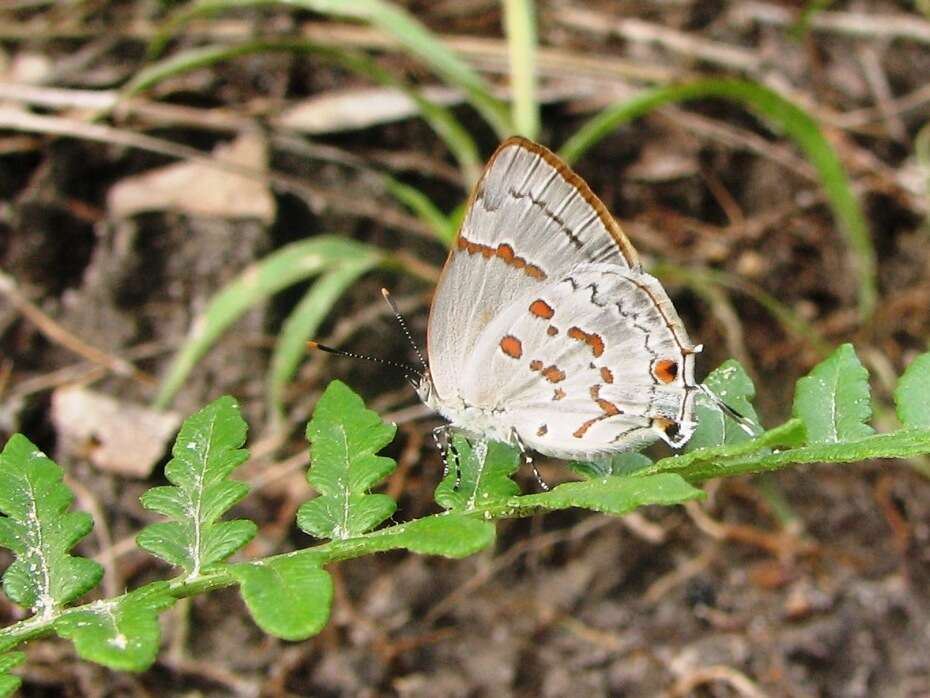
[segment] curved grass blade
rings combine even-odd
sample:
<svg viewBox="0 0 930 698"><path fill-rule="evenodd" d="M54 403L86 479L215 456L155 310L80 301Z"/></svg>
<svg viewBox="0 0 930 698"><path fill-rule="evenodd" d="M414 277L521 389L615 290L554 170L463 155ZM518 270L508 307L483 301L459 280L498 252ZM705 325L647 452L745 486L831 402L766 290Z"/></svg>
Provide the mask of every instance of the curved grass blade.
<svg viewBox="0 0 930 698"><path fill-rule="evenodd" d="M809 443L837 443L856 440L872 435L875 431L867 424L872 415L868 372L858 359L851 344L843 344L829 357L818 365L805 377L798 381L793 409L794 414L804 422Z"/></svg>
<svg viewBox="0 0 930 698"><path fill-rule="evenodd" d="M169 593L169 582L161 581L147 585L116 599L98 601L65 614L55 622L55 630L62 637L72 640L79 656L86 660L98 663L113 669L127 671L142 671L154 664L160 645L160 626L158 617L161 612L172 606L176 599Z"/></svg>
<svg viewBox="0 0 930 698"><path fill-rule="evenodd" d="M411 210L422 220L432 228L438 240L447 247L451 247L457 232L457 227L452 220L440 211L428 196L416 188L401 182L392 177L386 176L385 181L387 191L391 194L400 202Z"/></svg>
<svg viewBox="0 0 930 698"><path fill-rule="evenodd" d="M369 256L373 249L363 244L335 236L320 236L311 239L290 244L276 251L248 267L214 296L201 315L194 320L186 340L176 355L154 401L156 407L165 408L183 384L192 369L224 331L250 308L290 285L324 272L341 263Z"/></svg>
<svg viewBox="0 0 930 698"><path fill-rule="evenodd" d="M519 466L519 454L517 449L498 442L481 440L471 443L462 435L454 434L451 448L446 450L449 470L435 490L435 501L445 509L460 512L466 512L498 501L502 501L519 493L519 486L510 478Z"/></svg>
<svg viewBox="0 0 930 698"><path fill-rule="evenodd" d="M560 149L560 154L570 163L619 126L668 103L712 97L724 98L740 103L792 139L816 169L834 216L845 238L853 259L857 281L860 316L865 320L874 310L876 295L876 269L875 254L867 224L839 157L824 136L815 120L803 110L777 93L759 84L741 80L712 78L649 90L625 102L609 106L581 127Z"/></svg>
<svg viewBox="0 0 930 698"><path fill-rule="evenodd" d="M324 628L329 618L333 595L333 583L329 574L321 568L318 559L306 555L274 558L270 560L232 566L229 571L239 581L241 593L250 613L258 626L274 637L294 641L304 640L317 634Z"/></svg>
<svg viewBox="0 0 930 698"><path fill-rule="evenodd" d="M539 106L536 94L536 48L537 42L535 9L533 0L503 0L505 30L510 58L510 78L512 94L512 112L513 124L517 133L531 139L537 140L540 126Z"/></svg>
<svg viewBox="0 0 930 698"><path fill-rule="evenodd" d="M332 381L322 395L315 409L306 433L311 446L311 465L307 480L321 494L300 506L297 517L298 526L307 533L321 538L344 539L364 534L379 525L396 511L396 502L386 495L369 493L370 489L393 471L396 465L392 459L375 454L394 439L396 426L384 423L376 413L366 408L361 398L340 381Z"/></svg>
<svg viewBox="0 0 930 698"><path fill-rule="evenodd" d="M257 532L256 524L248 520L219 521L220 517L248 493L248 485L228 478L232 471L248 458L248 451L240 448L245 442L247 427L233 398L224 396L211 403L184 421L172 450L172 458L165 468L165 475L172 485L151 488L139 499L145 508L165 515L170 521L148 525L138 535L136 541L140 547L168 562L184 569L189 578L196 577L246 544Z"/></svg>
<svg viewBox="0 0 930 698"><path fill-rule="evenodd" d="M0 511L6 516L0 517L0 545L13 551L16 558L3 575L3 588L8 597L19 606L32 609L38 617L48 619L62 606L81 596L99 583L103 573L102 567L89 559L69 555L68 551L89 533L93 525L89 513L68 511L75 496L63 482L63 471L23 435L15 434L9 440L0 454Z"/></svg>
<svg viewBox="0 0 930 698"><path fill-rule="evenodd" d="M456 118L451 110L428 99L418 90L410 86L364 54L304 40L255 40L236 44L199 47L183 51L150 65L137 73L122 91L128 97L150 89L164 80L225 61L252 54L277 51L311 54L341 66L382 85L399 90L415 103L424 119L444 142L458 163L463 175L463 184L467 187L477 179L481 166L478 148L470 134Z"/></svg>
<svg viewBox="0 0 930 698"><path fill-rule="evenodd" d="M715 284L731 290L737 291L749 297L761 306L791 334L808 342L819 355L827 355L833 348L816 328L807 322L796 312L778 299L752 283L735 275L721 270L702 267L681 266L664 261L652 265L648 271L663 280L675 280L695 288L695 293L700 293L700 286L704 284Z"/></svg>
<svg viewBox="0 0 930 698"><path fill-rule="evenodd" d="M406 51L420 59L448 84L461 88L468 96L470 102L502 139L508 135L512 128L507 110L502 103L491 95L488 86L481 76L451 50L425 26L403 9L385 0L211 0L200 2L176 15L155 38L150 46L150 55L159 53L170 38L182 25L199 16L233 9L279 6L299 8L335 17L359 20L368 23L394 38Z"/></svg>
<svg viewBox="0 0 930 698"><path fill-rule="evenodd" d="M908 367L898 382L894 393L897 415L901 423L907 427L921 429L930 429L930 353L924 353L917 357Z"/></svg>
<svg viewBox="0 0 930 698"><path fill-rule="evenodd" d="M306 354L306 340L311 339L336 302L349 287L362 275L378 264L381 256L370 250L356 259L344 261L318 278L289 315L283 325L272 356L269 375L268 401L276 419L283 415L283 394L286 386L293 376L301 360Z"/></svg>

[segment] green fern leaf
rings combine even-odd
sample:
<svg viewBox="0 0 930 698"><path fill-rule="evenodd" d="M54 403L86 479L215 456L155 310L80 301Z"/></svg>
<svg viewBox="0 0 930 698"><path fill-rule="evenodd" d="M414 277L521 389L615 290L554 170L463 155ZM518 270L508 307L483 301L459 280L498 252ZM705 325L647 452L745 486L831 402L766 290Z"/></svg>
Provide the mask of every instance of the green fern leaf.
<svg viewBox="0 0 930 698"><path fill-rule="evenodd" d="M270 560L232 566L229 570L239 582L242 595L256 624L266 632L276 637L294 641L303 640L319 633L325 625L329 617L333 594L333 584L330 575L320 567L319 559L303 554L287 557L279 557Z"/></svg>
<svg viewBox="0 0 930 698"><path fill-rule="evenodd" d="M930 353L924 353L916 358L908 367L900 379L894 393L897 415L902 424L909 428L922 429L930 429Z"/></svg>
<svg viewBox="0 0 930 698"><path fill-rule="evenodd" d="M814 368L809 375L798 381L794 403L794 414L803 420L806 430L808 443L835 443L858 440L869 436L875 432L867 423L872 413L867 370L858 359L851 344L843 344L833 354Z"/></svg>
<svg viewBox="0 0 930 698"><path fill-rule="evenodd" d="M623 515L641 506L652 504L672 505L703 497L703 491L692 486L678 474L661 473L653 475L634 477L621 477L611 476L594 480L565 483L548 492L518 497L514 501L520 508L533 507L549 510L556 510L577 507L614 515Z"/></svg>
<svg viewBox="0 0 930 698"><path fill-rule="evenodd" d="M392 547L401 547L416 553L426 555L436 555L456 559L469 556L491 545L495 541L496 529L493 523L450 512L416 520L386 529L377 536L376 544L382 543L388 538Z"/></svg>
<svg viewBox="0 0 930 698"><path fill-rule="evenodd" d="M100 565L88 559L69 555L68 551L92 530L92 519L87 513L67 511L75 497L62 481L63 471L24 436L16 433L7 443L0 456L0 512L6 515L0 518L0 545L13 551L17 557L3 576L4 591L11 600L43 617L51 617L57 608L74 600L95 586L101 579L103 571Z"/></svg>
<svg viewBox="0 0 930 698"><path fill-rule="evenodd" d="M6 698L13 695L19 687L21 683L21 679L17 676L10 674L10 670L23 663L27 657L23 652L15 651L0 655L0 698Z"/></svg>
<svg viewBox="0 0 930 698"><path fill-rule="evenodd" d="M454 511L469 511L519 494L519 487L510 477L519 468L520 456L518 449L497 442L481 440L473 444L459 434L455 434L452 443L453 448L448 452L449 471L437 487L435 493L435 500L443 508Z"/></svg>
<svg viewBox="0 0 930 698"><path fill-rule="evenodd" d="M160 643L160 628L158 615L173 604L175 600L169 592L169 582L160 581L144 586L119 598L98 601L80 609L65 612L55 623L55 630L62 637L72 640L80 657L118 670L141 671L146 669L155 661Z"/></svg>
<svg viewBox="0 0 930 698"><path fill-rule="evenodd" d="M172 485L150 489L141 498L142 506L164 515L171 521L148 525L137 537L137 544L142 548L174 565L181 567L191 576L197 576L210 566L223 560L251 540L257 531L254 523L248 520L218 521L224 513L248 493L247 484L229 479L231 472L248 458L248 451L240 448L245 442L247 427L233 398L224 395L184 421L172 451L173 458L165 468L166 477Z"/></svg>
<svg viewBox="0 0 930 698"><path fill-rule="evenodd" d="M392 459L375 454L392 441L396 430L395 426L384 423L376 413L365 408L362 399L343 383L333 380L320 398L306 432L311 445L311 465L307 480L321 494L300 507L297 518L298 526L307 533L322 538L342 539L360 535L374 528L392 515L396 508L394 500L384 494L372 494L368 491L393 471L396 465Z"/></svg>
<svg viewBox="0 0 930 698"><path fill-rule="evenodd" d="M686 447L686 451L693 451L698 449L748 441L751 437L716 405L703 394L697 394L695 414L697 427ZM752 402L755 395L755 389L751 379L739 362L731 359L725 362L708 375L704 383L720 400L741 414L758 427L759 421Z"/></svg>

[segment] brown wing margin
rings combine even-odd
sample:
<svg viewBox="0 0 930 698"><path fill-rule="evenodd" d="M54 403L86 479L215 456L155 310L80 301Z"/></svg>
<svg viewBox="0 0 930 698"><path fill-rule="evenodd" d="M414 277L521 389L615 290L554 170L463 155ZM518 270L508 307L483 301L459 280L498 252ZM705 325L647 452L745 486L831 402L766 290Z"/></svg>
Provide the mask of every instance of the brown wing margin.
<svg viewBox="0 0 930 698"><path fill-rule="evenodd" d="M593 193L588 184L557 155L546 147L521 136L511 136L501 143L486 163L481 177L470 197L467 205L469 209L483 184L485 173L489 171L500 152L511 146L518 146L539 156L559 174L564 181L576 189L584 200L593 208L631 269L639 270L641 268L637 252L603 202Z"/></svg>

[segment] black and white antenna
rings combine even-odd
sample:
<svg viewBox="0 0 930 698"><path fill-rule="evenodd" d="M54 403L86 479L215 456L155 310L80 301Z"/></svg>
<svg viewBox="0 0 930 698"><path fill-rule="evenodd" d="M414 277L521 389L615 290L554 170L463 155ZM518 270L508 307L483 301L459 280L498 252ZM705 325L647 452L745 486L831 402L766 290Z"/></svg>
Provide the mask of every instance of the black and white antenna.
<svg viewBox="0 0 930 698"><path fill-rule="evenodd" d="M387 290L382 288L382 294L389 305L397 321L423 367L423 371L411 365L387 359L337 349L313 340L307 342L308 349L317 350L332 354L349 358L365 360L400 369L415 388L419 387L414 377L424 380L428 372L428 367L408 328L407 324Z"/></svg>
<svg viewBox="0 0 930 698"><path fill-rule="evenodd" d="M418 358L420 363L423 367L425 372L428 372L428 366L418 346L414 340L405 320L391 296L389 292L386 288L382 288L381 292L385 300L391 308L393 313L403 332Z"/></svg>

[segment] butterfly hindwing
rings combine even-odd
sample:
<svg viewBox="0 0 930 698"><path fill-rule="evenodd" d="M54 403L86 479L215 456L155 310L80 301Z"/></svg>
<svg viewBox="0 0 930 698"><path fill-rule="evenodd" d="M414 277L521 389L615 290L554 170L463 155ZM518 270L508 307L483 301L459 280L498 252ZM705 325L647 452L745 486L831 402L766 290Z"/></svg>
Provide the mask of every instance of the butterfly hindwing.
<svg viewBox="0 0 930 698"><path fill-rule="evenodd" d="M694 354L689 338L659 282L648 274L606 264L583 264L515 301L492 320L478 339L462 373L462 396L467 404L498 406L498 420L512 425L523 444L545 453L574 457L582 453L606 453L654 439L671 428L685 437L691 423Z"/></svg>

